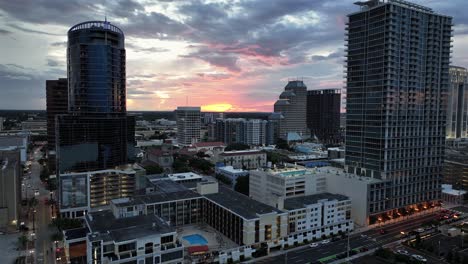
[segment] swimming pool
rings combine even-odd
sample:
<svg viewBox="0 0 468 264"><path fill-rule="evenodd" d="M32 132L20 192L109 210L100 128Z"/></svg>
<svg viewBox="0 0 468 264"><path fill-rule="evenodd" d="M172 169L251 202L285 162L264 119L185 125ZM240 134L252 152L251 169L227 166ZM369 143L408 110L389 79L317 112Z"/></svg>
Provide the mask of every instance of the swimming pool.
<svg viewBox="0 0 468 264"><path fill-rule="evenodd" d="M192 245L207 245L208 243L208 242L202 235L196 234L192 234L194 235L190 235L182 237L183 239L187 241Z"/></svg>

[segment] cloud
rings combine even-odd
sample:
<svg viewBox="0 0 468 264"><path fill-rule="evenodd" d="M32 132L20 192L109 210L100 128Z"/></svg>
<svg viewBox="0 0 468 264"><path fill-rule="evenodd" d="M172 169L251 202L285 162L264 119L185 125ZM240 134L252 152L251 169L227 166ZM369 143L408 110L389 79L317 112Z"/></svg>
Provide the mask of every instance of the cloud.
<svg viewBox="0 0 468 264"><path fill-rule="evenodd" d="M158 47L144 47L140 46L130 43L126 43L126 47L127 49L131 49L136 52L149 53L161 53L170 51L170 49Z"/></svg>
<svg viewBox="0 0 468 264"><path fill-rule="evenodd" d="M9 24L8 26L21 31L28 33L32 33L48 35L55 36L61 36L61 34L48 32L37 30L27 28L19 26L20 25L13 24Z"/></svg>
<svg viewBox="0 0 468 264"><path fill-rule="evenodd" d="M12 34L12 32L4 29L0 29L0 35L5 35Z"/></svg>
<svg viewBox="0 0 468 264"><path fill-rule="evenodd" d="M51 46L56 47L66 47L67 45L67 41L63 41L59 42L54 42L50 44Z"/></svg>
<svg viewBox="0 0 468 264"><path fill-rule="evenodd" d="M47 65L52 67L56 67L60 65L61 64L57 61L52 59L47 59Z"/></svg>

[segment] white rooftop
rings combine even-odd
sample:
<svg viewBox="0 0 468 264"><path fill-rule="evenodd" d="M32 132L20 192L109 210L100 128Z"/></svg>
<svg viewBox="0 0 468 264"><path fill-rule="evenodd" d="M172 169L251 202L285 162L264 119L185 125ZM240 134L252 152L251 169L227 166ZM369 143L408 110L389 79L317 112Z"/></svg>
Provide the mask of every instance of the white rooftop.
<svg viewBox="0 0 468 264"><path fill-rule="evenodd" d="M223 170L230 173L242 173L247 172L241 169L236 169L232 167L234 166L225 166L223 167L218 167L219 170Z"/></svg>
<svg viewBox="0 0 468 264"><path fill-rule="evenodd" d="M168 177L173 181L182 181L189 180L200 179L204 178L200 175L192 172L187 172L183 173L169 174Z"/></svg>
<svg viewBox="0 0 468 264"><path fill-rule="evenodd" d="M463 195L467 193L466 191L462 190L457 190L453 189L452 185L448 184L442 184L442 192L446 194L453 195L457 195L455 196L462 195Z"/></svg>

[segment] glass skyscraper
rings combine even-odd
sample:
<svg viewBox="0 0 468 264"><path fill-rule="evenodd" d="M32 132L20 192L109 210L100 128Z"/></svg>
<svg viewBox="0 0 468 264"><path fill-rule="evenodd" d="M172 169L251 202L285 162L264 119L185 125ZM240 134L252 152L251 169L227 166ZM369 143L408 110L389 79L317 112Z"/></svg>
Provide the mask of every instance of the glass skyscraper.
<svg viewBox="0 0 468 264"><path fill-rule="evenodd" d="M355 3L360 6L360 11L350 14L347 29L347 88L346 145L345 163L347 171L363 176L381 179L389 184L382 184L382 189L368 194L373 202L369 204L367 209L370 216L381 214L397 214L401 210L417 210L440 199L442 171L445 147L447 94L450 84L449 75L452 29L452 18L438 14L429 8L398 0L372 0Z"/></svg>
<svg viewBox="0 0 468 264"><path fill-rule="evenodd" d="M124 35L122 30L106 21L90 21L75 25L68 32L67 64L68 80L68 114L57 116L56 133L56 145L58 173L87 171L107 169L126 164L133 159L135 138L134 133L135 121L134 117L126 115L126 64L124 42Z"/></svg>

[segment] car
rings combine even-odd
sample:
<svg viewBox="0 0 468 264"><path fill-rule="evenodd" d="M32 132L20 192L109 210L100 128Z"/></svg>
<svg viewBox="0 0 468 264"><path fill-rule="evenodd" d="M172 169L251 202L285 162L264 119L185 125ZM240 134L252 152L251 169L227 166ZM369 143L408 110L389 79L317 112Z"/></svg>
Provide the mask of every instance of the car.
<svg viewBox="0 0 468 264"><path fill-rule="evenodd" d="M323 244L327 244L331 242L330 239L326 239L324 240L323 240L319 243Z"/></svg>
<svg viewBox="0 0 468 264"><path fill-rule="evenodd" d="M404 255L409 255L409 252L405 250L400 249L396 251L397 254Z"/></svg>
<svg viewBox="0 0 468 264"><path fill-rule="evenodd" d="M335 242L340 240L340 237L332 237L331 242Z"/></svg>
<svg viewBox="0 0 468 264"><path fill-rule="evenodd" d="M423 262L427 262L427 259L420 255L419 255L414 254L410 256L416 260Z"/></svg>
<svg viewBox="0 0 468 264"><path fill-rule="evenodd" d="M365 247L362 247L358 250L361 252L367 252L369 249Z"/></svg>
<svg viewBox="0 0 468 264"><path fill-rule="evenodd" d="M34 192L35 197L36 196L39 196L40 195L39 190L36 189Z"/></svg>
<svg viewBox="0 0 468 264"><path fill-rule="evenodd" d="M359 235L362 237L360 238L367 238L368 236L364 234Z"/></svg>
<svg viewBox="0 0 468 264"><path fill-rule="evenodd" d="M383 229L382 229L378 232L383 235L387 233L387 231Z"/></svg>
<svg viewBox="0 0 468 264"><path fill-rule="evenodd" d="M417 231L415 232L421 233L425 231L425 229L423 228L419 228L415 230Z"/></svg>
<svg viewBox="0 0 468 264"><path fill-rule="evenodd" d="M312 243L308 245L310 246L308 247L313 248L317 247L320 245L317 243Z"/></svg>

